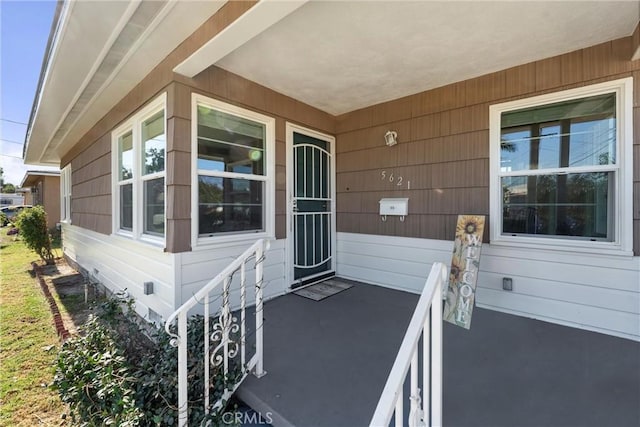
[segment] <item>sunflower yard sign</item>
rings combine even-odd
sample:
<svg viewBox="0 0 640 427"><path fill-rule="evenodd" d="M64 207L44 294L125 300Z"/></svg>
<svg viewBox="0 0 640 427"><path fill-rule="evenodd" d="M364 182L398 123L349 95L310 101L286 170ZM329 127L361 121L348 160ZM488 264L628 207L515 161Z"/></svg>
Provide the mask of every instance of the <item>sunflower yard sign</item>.
<svg viewBox="0 0 640 427"><path fill-rule="evenodd" d="M474 304L477 278L479 267L480 251L484 228L485 216L459 215L457 223L449 281L443 316L444 320L470 330L471 317Z"/></svg>

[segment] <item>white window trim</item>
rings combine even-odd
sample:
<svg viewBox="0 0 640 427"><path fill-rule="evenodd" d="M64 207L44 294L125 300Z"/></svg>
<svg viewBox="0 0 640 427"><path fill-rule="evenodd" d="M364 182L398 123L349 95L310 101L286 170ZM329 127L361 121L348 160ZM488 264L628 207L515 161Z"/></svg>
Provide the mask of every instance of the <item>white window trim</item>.
<svg viewBox="0 0 640 427"><path fill-rule="evenodd" d="M213 245L225 243L251 242L261 238L274 239L275 233L275 119L271 117L208 97L193 92L191 108L192 113L191 128L192 141L191 150L192 177L191 186L191 213L192 249L209 248ZM198 174L210 175L206 172L200 173L198 169L197 105L202 105L226 113L257 122L265 125L265 150L267 161L265 167L265 176L250 175L252 179L260 180L265 183L264 203L264 231L258 232L247 232L227 233L215 236L199 237L199 207ZM246 178L246 174L237 174L241 178ZM230 176L235 175L231 173L224 174Z"/></svg>
<svg viewBox="0 0 640 427"><path fill-rule="evenodd" d="M135 165L137 161L135 138L133 130L134 122L131 120L119 128L113 133L112 142L113 146L112 153L112 172L113 180L112 203L113 210L112 214L113 222L113 233L130 238L134 238L134 234L133 230L137 230L136 217L135 213L137 197L137 189L135 184L136 178L136 169ZM133 174L132 178L120 181L119 176L119 139L130 131L132 135L133 165ZM120 227L120 190L122 186L132 184L132 209L134 213L132 216L132 231L125 230Z"/></svg>
<svg viewBox="0 0 640 427"><path fill-rule="evenodd" d="M490 106L490 230L490 245L498 245L537 249L544 249L613 255L633 256L633 150L633 79L630 77L593 85L517 100ZM560 237L507 236L502 234L502 202L499 177L500 157L501 114L508 111L614 92L616 93L616 134L617 172L614 192L615 196L614 217L614 233L612 242L592 241L564 239Z"/></svg>
<svg viewBox="0 0 640 427"><path fill-rule="evenodd" d="M167 147L165 147L165 167L163 172L142 176L142 144L141 140L142 132L142 123L160 110L164 111L165 138L167 134L166 111L166 93L163 93L131 117L112 132L112 234L118 236L141 241L157 246L164 247L166 242L167 187L166 182L167 158ZM165 177L165 198L164 202L165 220L165 233L162 237L145 233L143 229L144 220L143 199L143 184L147 179ZM133 144L133 178L119 182L119 153L118 138L130 131L132 132ZM132 219L132 231L120 229L120 186L126 183L132 183L133 212Z"/></svg>
<svg viewBox="0 0 640 427"><path fill-rule="evenodd" d="M60 184L61 198L60 196L61 203L60 222L70 224L72 219L71 214L72 181L71 164L69 164L61 170L60 176L61 176Z"/></svg>

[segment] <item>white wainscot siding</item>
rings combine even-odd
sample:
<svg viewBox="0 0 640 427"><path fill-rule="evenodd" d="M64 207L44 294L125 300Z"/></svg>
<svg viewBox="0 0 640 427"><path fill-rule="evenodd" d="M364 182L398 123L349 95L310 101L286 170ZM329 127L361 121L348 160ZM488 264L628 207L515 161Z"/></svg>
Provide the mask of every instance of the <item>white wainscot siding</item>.
<svg viewBox="0 0 640 427"><path fill-rule="evenodd" d="M162 248L139 242L132 241L121 236L105 235L72 225L63 224L63 245L65 254L83 268L90 276L113 292L125 290L136 300L136 310L144 319L149 319L149 309L166 318L174 311L175 284L174 263L175 255L164 253ZM154 292L150 295L144 295L144 283L148 281L154 282Z"/></svg>
<svg viewBox="0 0 640 427"><path fill-rule="evenodd" d="M253 241L237 243L230 243L209 248L199 248L193 251L180 254L180 262L179 280L182 285L177 296L179 302L184 303L203 287L251 245ZM266 253L264 263L264 276L263 296L265 300L284 294L286 290L285 281L285 240L271 240L269 249ZM247 306L255 304L255 259L251 258L247 263L246 270L246 290ZM233 309L240 307L240 270L233 275L230 300ZM222 300L222 283L209 295L210 314L215 314L219 310ZM201 314L203 305L199 305L189 314Z"/></svg>
<svg viewBox="0 0 640 427"><path fill-rule="evenodd" d="M476 303L481 307L640 341L640 257L622 257L515 248L484 244L482 248ZM337 252L337 274L343 277L416 293L421 291L432 263L438 261L450 264L453 242L435 240L346 233L338 233ZM502 277L513 278L513 291L503 291Z"/></svg>
<svg viewBox="0 0 640 427"><path fill-rule="evenodd" d="M421 293L433 262L444 262L446 266L450 264L453 247L453 242L423 239L348 233L337 233L337 275L342 277L415 293Z"/></svg>
<svg viewBox="0 0 640 427"><path fill-rule="evenodd" d="M486 245L482 251L478 284L478 305L498 310L640 341L640 257L623 257L526 249ZM502 291L502 277L511 277L513 281L513 292Z"/></svg>

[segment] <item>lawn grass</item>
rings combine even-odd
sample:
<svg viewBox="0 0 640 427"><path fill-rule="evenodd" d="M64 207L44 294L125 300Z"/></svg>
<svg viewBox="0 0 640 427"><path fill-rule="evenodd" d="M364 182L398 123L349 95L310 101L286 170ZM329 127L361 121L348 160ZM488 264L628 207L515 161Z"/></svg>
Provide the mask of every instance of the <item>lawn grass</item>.
<svg viewBox="0 0 640 427"><path fill-rule="evenodd" d="M39 286L29 272L31 268L30 263L38 258L33 252L29 251L21 241L16 241L14 236L6 236L7 227L0 229L0 421L0 426L62 425L61 416L66 409L55 391L48 387L53 378L54 366L60 343L53 325L51 312Z"/></svg>

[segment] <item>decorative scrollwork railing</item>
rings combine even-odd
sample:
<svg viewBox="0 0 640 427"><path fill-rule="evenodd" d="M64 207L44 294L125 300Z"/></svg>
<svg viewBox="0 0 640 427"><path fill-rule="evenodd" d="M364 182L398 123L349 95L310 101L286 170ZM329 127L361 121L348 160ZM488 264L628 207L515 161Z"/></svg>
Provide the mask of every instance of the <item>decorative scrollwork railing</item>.
<svg viewBox="0 0 640 427"><path fill-rule="evenodd" d="M264 255L270 245L263 239L257 241L216 276L171 315L165 323L165 331L172 337L171 344L178 349L178 425L182 427L188 425L188 332L187 328L189 311L195 306L202 305L204 312L203 326L204 330L204 414L215 413L231 396L251 369L256 377L261 377L266 374L263 365L263 285ZM246 269L248 262L255 257L255 353L247 363L246 336L246 324L247 286ZM229 373L232 361L239 356L242 369L241 379L233 384L227 385L216 402L210 403L211 380L210 375L211 368L222 369L225 379ZM232 314L230 298L232 278L239 270L240 274L240 296L239 319ZM222 284L222 301L219 315L211 326L210 307L211 295L219 292ZM177 320L177 334L172 330Z"/></svg>
<svg viewBox="0 0 640 427"><path fill-rule="evenodd" d="M410 367L410 410L407 423L410 427L425 426L442 426L442 288L447 282L448 270L443 263L434 263L403 340L369 426L376 427L388 427L395 412L395 427L405 426L404 411L404 384ZM423 396L419 387L419 373L420 369L422 373ZM422 337L422 366L419 365L420 340Z"/></svg>

